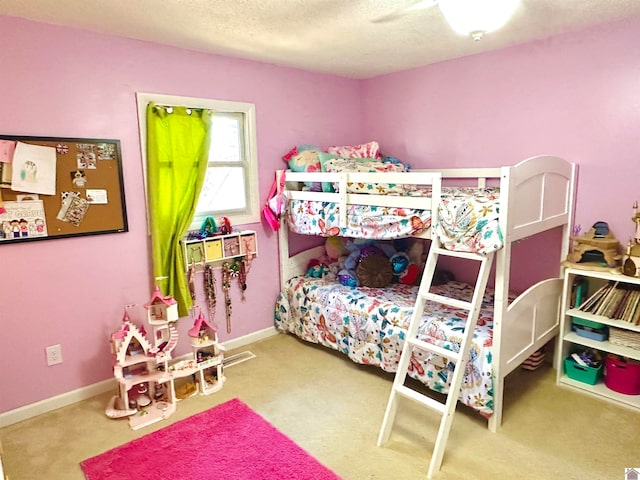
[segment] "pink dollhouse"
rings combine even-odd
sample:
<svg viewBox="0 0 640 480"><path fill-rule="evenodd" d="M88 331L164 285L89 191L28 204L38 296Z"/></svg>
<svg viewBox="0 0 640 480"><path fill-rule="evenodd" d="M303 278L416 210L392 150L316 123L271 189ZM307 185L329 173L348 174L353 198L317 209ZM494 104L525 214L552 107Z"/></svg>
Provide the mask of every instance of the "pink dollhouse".
<svg viewBox="0 0 640 480"><path fill-rule="evenodd" d="M178 319L177 302L171 296L164 296L156 286L150 299L144 306L147 312L147 322L152 330L149 337L144 326L136 325L125 310L120 328L111 335L114 375L118 383L118 393L112 397L105 413L111 418L129 417L130 427L135 430L169 417L175 412L177 400L174 380L190 376L196 380L200 394L209 394L221 389L224 379L222 371L223 347L218 344L217 331L200 312L190 332L193 357L172 363L172 353L178 341L178 333L175 326Z"/></svg>

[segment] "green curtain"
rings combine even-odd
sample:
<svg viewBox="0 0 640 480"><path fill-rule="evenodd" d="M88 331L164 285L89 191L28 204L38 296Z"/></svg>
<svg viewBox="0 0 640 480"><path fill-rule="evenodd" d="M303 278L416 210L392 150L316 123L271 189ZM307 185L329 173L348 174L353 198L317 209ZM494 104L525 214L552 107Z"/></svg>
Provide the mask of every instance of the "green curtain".
<svg viewBox="0 0 640 480"><path fill-rule="evenodd" d="M178 303L178 312L181 317L187 316L192 303L187 282L185 260L183 256L180 241L186 233L194 215L206 173L210 140L211 110L189 109L185 107L164 107L150 103L147 107L147 185L154 274L156 283L164 295L172 295Z"/></svg>

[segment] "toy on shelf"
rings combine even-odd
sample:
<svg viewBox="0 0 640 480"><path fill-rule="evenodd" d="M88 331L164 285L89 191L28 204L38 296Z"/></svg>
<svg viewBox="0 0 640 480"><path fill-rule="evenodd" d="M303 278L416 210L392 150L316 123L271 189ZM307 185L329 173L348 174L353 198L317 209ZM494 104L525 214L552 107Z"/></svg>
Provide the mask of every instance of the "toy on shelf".
<svg viewBox="0 0 640 480"><path fill-rule="evenodd" d="M578 268L580 263L589 268L618 268L621 257L618 251L619 247L619 243L610 231L607 223L601 221L595 223L591 229L582 236L571 236L573 247L567 258L567 262Z"/></svg>
<svg viewBox="0 0 640 480"><path fill-rule="evenodd" d="M635 225L635 238L630 238L628 242L622 267L622 271L625 275L637 277L640 277L640 214L638 211L638 202L636 201L633 206L634 215L631 219Z"/></svg>
<svg viewBox="0 0 640 480"><path fill-rule="evenodd" d="M175 412L179 396L176 391L175 380L190 376L199 386L193 393L209 394L222 388L224 377L222 372L223 346L219 345L216 328L209 324L201 313L196 317L194 325L189 334L192 338L192 358L172 362L172 354L178 342L178 332L175 325L178 319L177 302L170 296L164 296L156 286L150 299L144 306L147 312L147 322L152 331L148 339L145 327L132 322L129 311L134 305L126 305L120 328L111 335L111 345L114 375L118 384L118 392L111 399L106 409L106 415L111 418L129 417L130 427L135 430L169 417Z"/></svg>

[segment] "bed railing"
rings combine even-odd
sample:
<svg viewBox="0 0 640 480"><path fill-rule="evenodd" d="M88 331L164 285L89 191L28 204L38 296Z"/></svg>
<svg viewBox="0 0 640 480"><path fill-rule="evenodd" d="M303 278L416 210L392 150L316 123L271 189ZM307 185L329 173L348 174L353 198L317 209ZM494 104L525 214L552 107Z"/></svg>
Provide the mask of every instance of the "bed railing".
<svg viewBox="0 0 640 480"><path fill-rule="evenodd" d="M372 205L386 207L397 207L421 209L430 209L430 197L418 196L407 196L391 194L384 195L374 194L348 193L348 184L352 183L375 184L394 184L415 187L430 187L431 195L435 195L439 198L441 194L442 175L438 172L388 172L380 173L358 172L323 173L292 172L286 171L286 178L287 195L289 200L303 200L339 203L340 226L347 226L347 205ZM339 186L336 192L322 192L310 191L302 189L305 182L315 183L326 182Z"/></svg>

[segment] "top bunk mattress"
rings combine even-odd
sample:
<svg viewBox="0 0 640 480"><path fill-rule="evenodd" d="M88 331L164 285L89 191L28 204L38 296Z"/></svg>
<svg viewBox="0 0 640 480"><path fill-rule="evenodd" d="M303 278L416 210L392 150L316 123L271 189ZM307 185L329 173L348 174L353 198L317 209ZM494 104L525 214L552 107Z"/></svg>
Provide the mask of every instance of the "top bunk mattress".
<svg viewBox="0 0 640 480"><path fill-rule="evenodd" d="M433 223L429 189L413 189L409 197L424 196L425 209L369 205L347 204L346 225L340 225L340 203L315 200L289 200L286 218L289 229L298 234L322 236L341 236L353 238L376 239L392 239L423 235L433 225L433 230L438 236L443 246L451 250L479 253L489 253L503 247L503 236L499 226L499 188L443 187L438 220Z"/></svg>

